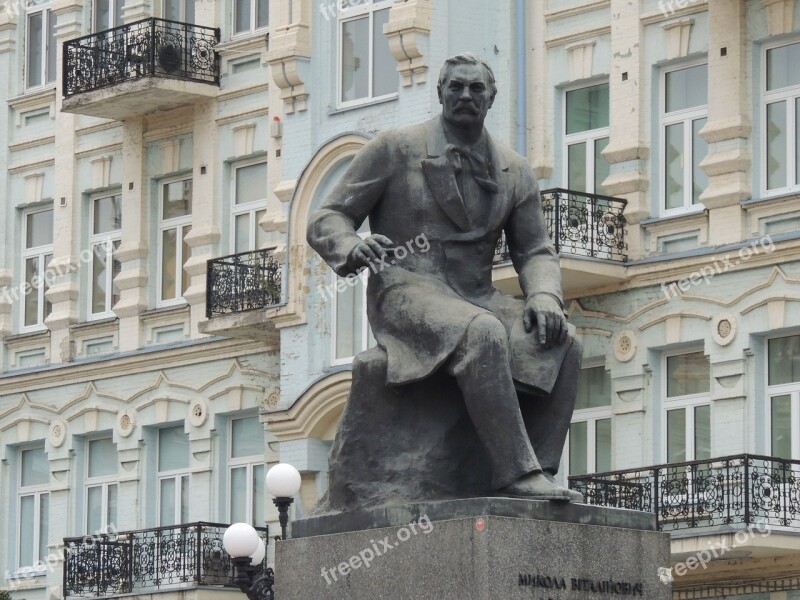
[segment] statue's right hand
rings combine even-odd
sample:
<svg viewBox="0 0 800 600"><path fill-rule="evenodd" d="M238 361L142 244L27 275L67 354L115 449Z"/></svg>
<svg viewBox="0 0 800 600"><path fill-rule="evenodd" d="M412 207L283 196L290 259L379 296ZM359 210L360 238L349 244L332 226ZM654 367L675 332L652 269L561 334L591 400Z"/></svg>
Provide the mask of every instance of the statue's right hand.
<svg viewBox="0 0 800 600"><path fill-rule="evenodd" d="M388 237L378 234L374 234L366 238L352 249L348 258L349 266L355 271L373 264L378 264L385 265L385 260L389 256L388 251L394 250L394 244Z"/></svg>

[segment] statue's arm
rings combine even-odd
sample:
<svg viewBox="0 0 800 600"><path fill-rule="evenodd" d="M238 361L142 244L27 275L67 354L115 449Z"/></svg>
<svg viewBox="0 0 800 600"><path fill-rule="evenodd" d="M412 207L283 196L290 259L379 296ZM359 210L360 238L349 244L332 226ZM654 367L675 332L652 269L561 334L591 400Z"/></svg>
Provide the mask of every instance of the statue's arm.
<svg viewBox="0 0 800 600"><path fill-rule="evenodd" d="M386 134L382 134L371 141L356 155L340 181L318 210L311 215L307 229L307 239L309 243L339 276L346 276L358 270L350 259L354 248L362 242L357 230L382 198L387 184L392 174L391 143Z"/></svg>
<svg viewBox="0 0 800 600"><path fill-rule="evenodd" d="M553 297L563 306L560 269L558 257L547 231L543 213L540 191L533 173L526 163L519 166L517 179L514 206L505 227L505 231L512 262L518 274L521 287L527 299L537 294L544 293Z"/></svg>

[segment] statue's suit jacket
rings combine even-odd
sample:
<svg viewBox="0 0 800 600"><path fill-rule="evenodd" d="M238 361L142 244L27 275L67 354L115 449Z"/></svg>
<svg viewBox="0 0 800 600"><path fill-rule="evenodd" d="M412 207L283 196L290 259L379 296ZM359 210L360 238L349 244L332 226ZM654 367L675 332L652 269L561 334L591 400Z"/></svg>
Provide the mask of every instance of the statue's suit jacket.
<svg viewBox="0 0 800 600"><path fill-rule="evenodd" d="M356 232L368 216L371 234L382 234L406 249L369 274L367 312L376 340L388 355L387 384L404 384L425 378L447 361L476 315L490 313L501 319L509 334L512 376L521 390L550 392L571 340L544 351L535 332L525 333L522 321L525 301L505 295L492 286L493 256L503 230L525 298L544 292L562 302L558 257L546 231L539 190L534 176L525 159L488 136L490 178L499 186L496 194L474 186L461 186L475 197L476 189L483 197L462 198L455 169L445 154L448 142L439 116L425 123L381 133L359 152L334 190L310 219L307 235L309 243L341 277L353 273L347 257L362 240Z"/></svg>

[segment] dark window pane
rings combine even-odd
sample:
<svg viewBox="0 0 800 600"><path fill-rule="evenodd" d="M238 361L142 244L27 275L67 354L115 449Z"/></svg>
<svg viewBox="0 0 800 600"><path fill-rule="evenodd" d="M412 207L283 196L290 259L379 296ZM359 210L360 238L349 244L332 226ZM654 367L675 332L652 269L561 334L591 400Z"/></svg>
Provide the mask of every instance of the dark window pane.
<svg viewBox="0 0 800 600"><path fill-rule="evenodd" d="M609 126L609 84L601 84L567 92L566 97L566 133L570 134Z"/></svg>
<svg viewBox="0 0 800 600"><path fill-rule="evenodd" d="M672 397L704 393L710 391L710 373L709 358L700 352L667 357L667 397Z"/></svg>

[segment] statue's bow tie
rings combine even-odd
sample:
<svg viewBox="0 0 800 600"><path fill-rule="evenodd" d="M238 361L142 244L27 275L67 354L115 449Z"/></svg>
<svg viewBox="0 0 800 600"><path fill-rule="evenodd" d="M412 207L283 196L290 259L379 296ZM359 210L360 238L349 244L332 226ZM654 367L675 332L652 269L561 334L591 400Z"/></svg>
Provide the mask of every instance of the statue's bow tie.
<svg viewBox="0 0 800 600"><path fill-rule="evenodd" d="M488 164L484 157L472 150L451 144L448 144L445 150L445 155L457 174L461 172L466 167L469 171L478 185L484 189L492 193L498 192L499 188L497 184L492 180L489 171Z"/></svg>

